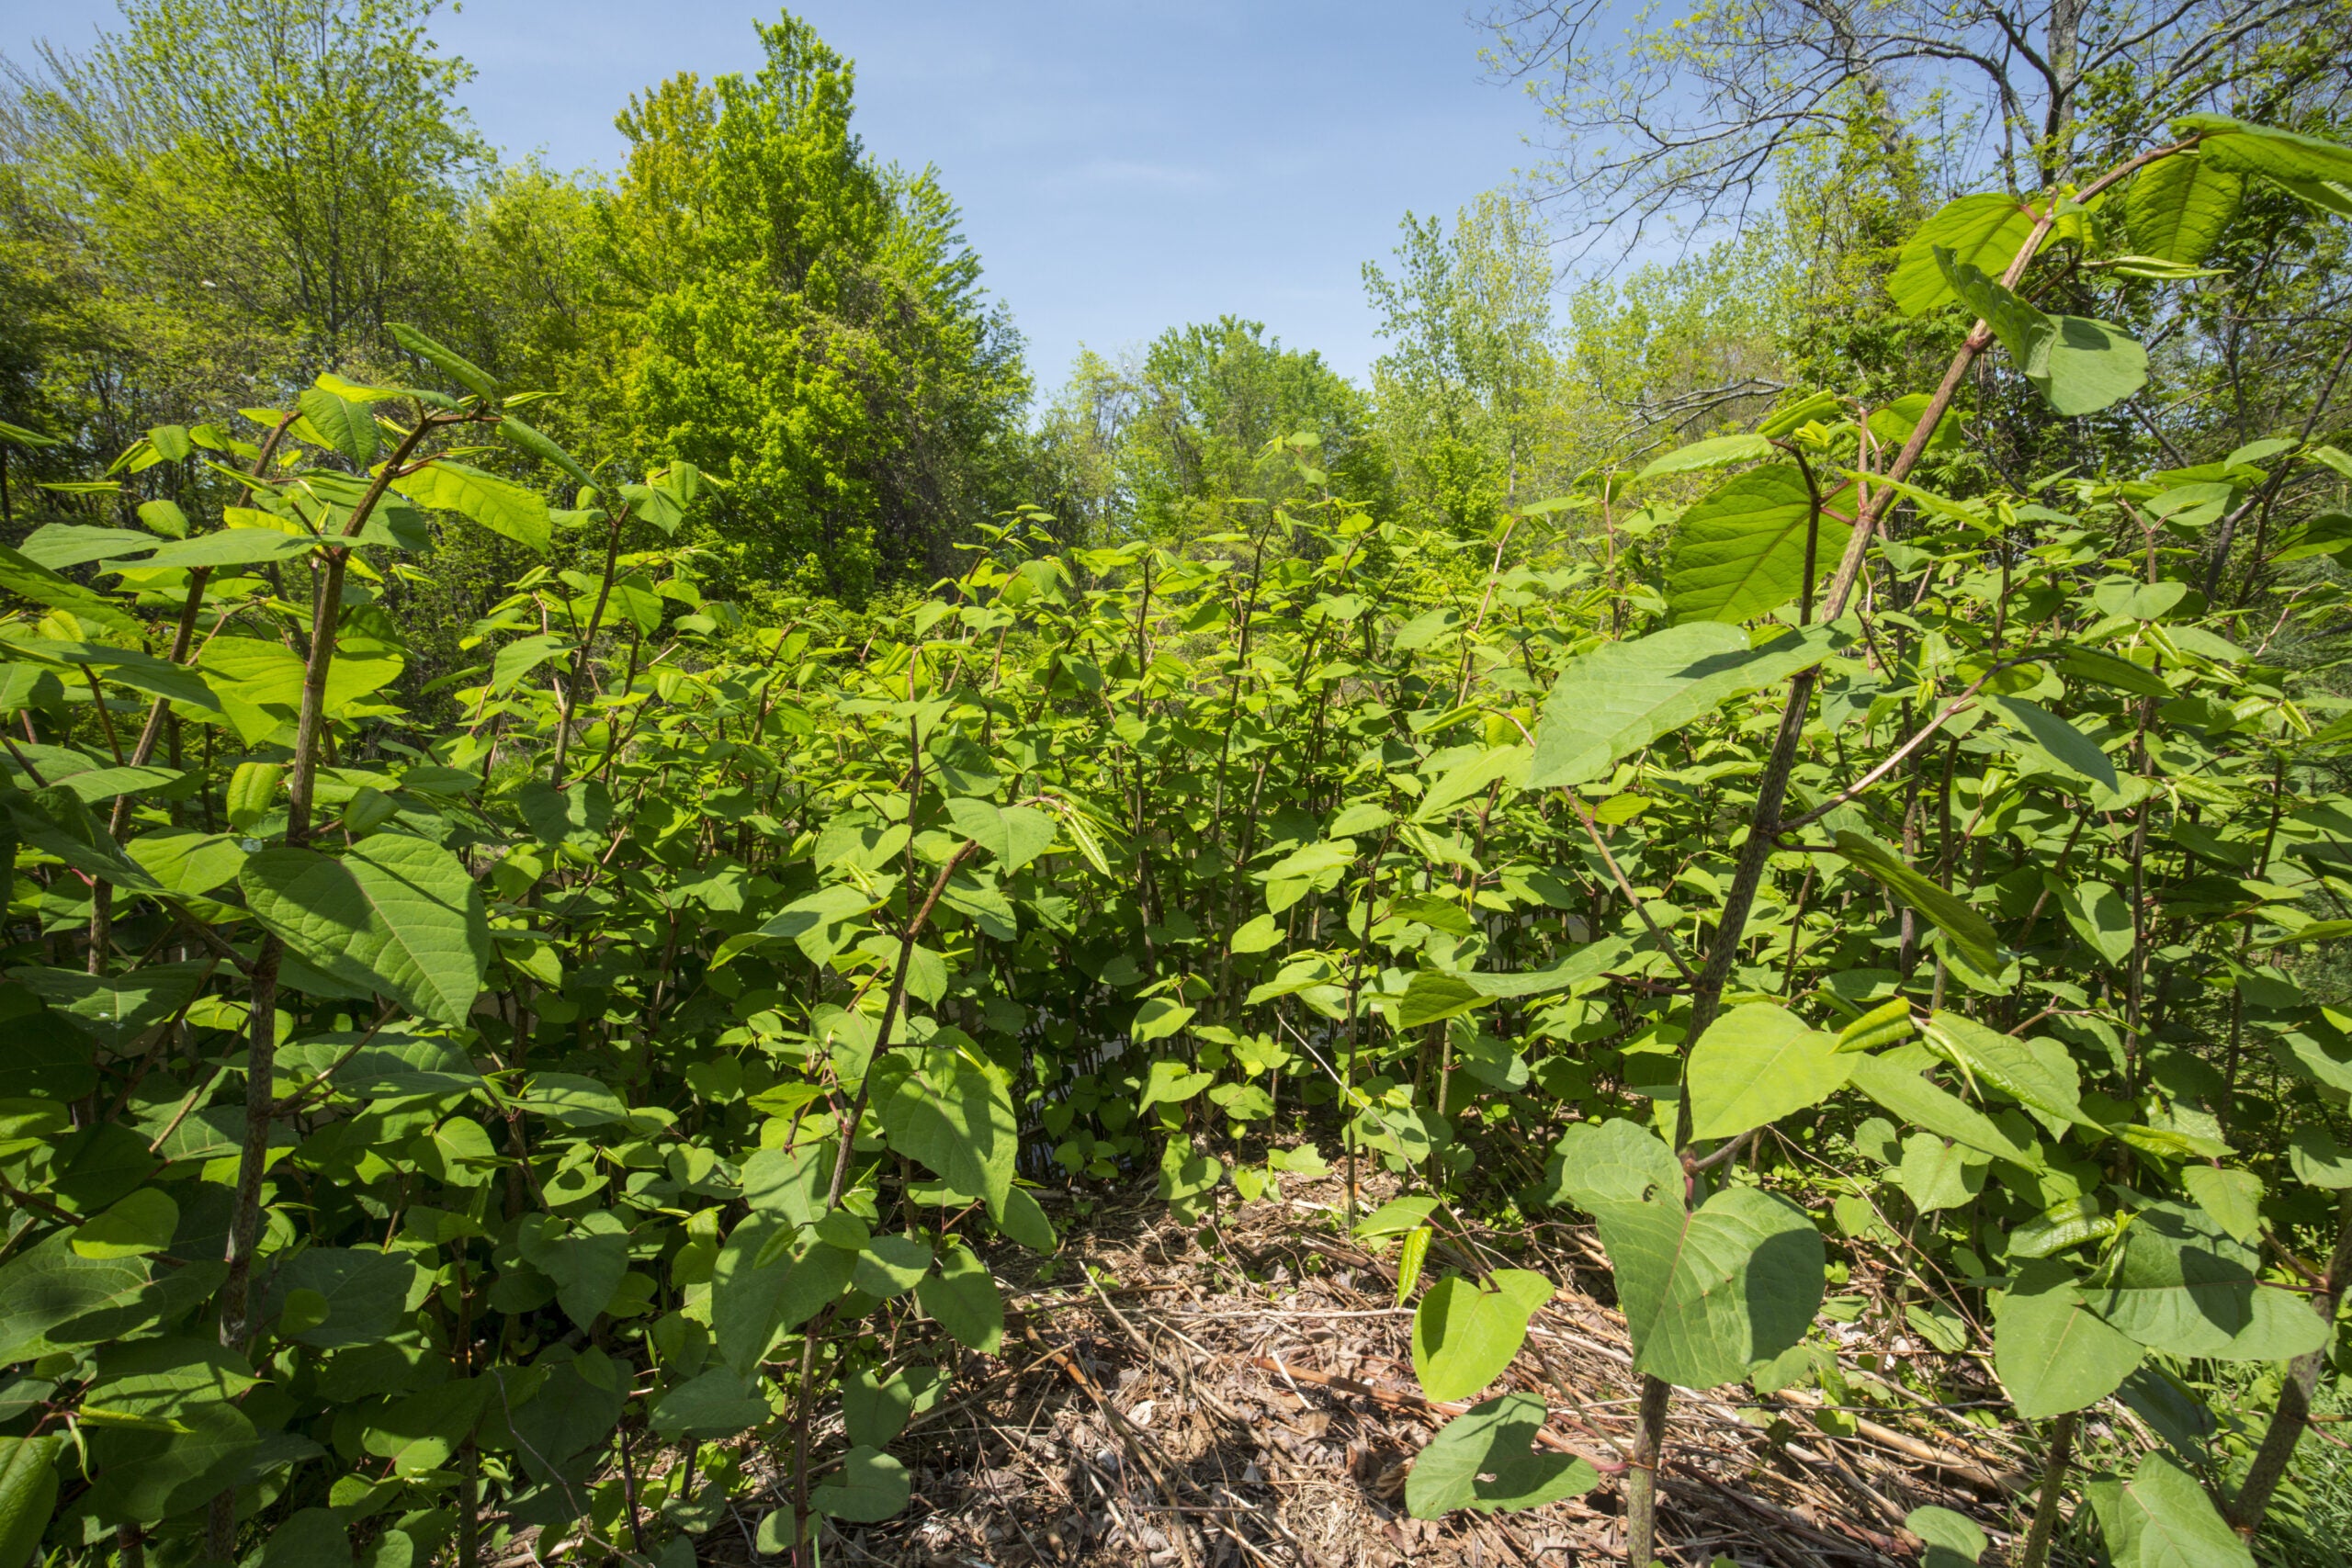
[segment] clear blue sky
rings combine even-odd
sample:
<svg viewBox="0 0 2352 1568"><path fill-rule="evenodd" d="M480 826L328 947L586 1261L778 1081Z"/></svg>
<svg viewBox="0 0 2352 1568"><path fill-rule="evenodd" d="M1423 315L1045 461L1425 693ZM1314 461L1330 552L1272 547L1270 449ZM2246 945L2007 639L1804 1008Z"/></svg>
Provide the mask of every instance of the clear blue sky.
<svg viewBox="0 0 2352 1568"><path fill-rule="evenodd" d="M962 209L992 290L1011 306L1041 389L1058 385L1081 343L1107 353L1144 342L1169 325L1229 312L1262 320L1289 344L1318 348L1341 372L1361 377L1379 349L1359 280L1364 260L1387 261L1402 213L1451 210L1512 176L1534 113L1518 91L1484 80L1467 0L801 0L800 12L857 65L857 126L875 152L906 164L933 163ZM482 131L511 156L539 151L559 167L615 167L622 148L611 119L631 91L681 70L707 75L754 67L753 7L735 0L475 0L438 21L437 37L480 73L463 99ZM117 15L112 0L15 0L0 8L0 48L21 62L33 37L78 47Z"/></svg>

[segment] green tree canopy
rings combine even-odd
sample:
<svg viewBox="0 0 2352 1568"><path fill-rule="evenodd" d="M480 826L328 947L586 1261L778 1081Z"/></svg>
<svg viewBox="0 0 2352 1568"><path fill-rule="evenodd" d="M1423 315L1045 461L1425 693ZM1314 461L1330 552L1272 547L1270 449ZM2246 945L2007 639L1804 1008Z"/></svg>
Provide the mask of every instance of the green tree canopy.
<svg viewBox="0 0 2352 1568"><path fill-rule="evenodd" d="M753 76L724 75L708 85L683 73L632 102L618 122L631 147L624 174L600 207L593 255L610 286L604 344L616 365L633 457L676 453L727 480L717 533L745 570L858 597L896 576L942 568L949 541L990 510L1029 388L1010 320L983 299L978 260L960 233L958 211L930 169L912 174L875 162L851 130L854 70L805 23L789 16L759 28L766 62Z"/></svg>

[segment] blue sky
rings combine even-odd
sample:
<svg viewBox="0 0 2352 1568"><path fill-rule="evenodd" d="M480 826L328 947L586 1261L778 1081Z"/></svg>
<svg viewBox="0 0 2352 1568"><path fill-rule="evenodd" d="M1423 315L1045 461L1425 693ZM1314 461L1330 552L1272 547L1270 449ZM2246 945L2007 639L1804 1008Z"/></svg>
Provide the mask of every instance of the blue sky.
<svg viewBox="0 0 2352 1568"><path fill-rule="evenodd" d="M1261 320L1290 344L1317 348L1342 372L1361 377L1379 349L1359 278L1363 261L1386 261L1404 211L1448 211L1513 176L1534 112L1517 90L1486 81L1464 0L802 0L801 13L858 65L858 128L875 152L906 164L933 163L961 206L994 292L1011 306L1042 389L1059 384L1081 343L1107 353L1142 343L1170 325L1230 312ZM754 67L753 9L738 0L472 0L435 30L480 73L464 98L481 130L511 156L539 150L558 167L615 167L622 150L611 118L631 91L683 69L707 75ZM111 0L43 0L0 6L0 48L21 62L33 37L77 46L117 15Z"/></svg>

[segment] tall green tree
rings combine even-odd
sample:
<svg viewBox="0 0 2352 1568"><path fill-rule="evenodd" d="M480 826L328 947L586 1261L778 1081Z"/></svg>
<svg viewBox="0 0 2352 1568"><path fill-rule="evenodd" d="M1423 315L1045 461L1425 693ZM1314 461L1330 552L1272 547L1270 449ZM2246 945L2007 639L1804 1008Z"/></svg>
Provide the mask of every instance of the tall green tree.
<svg viewBox="0 0 2352 1568"><path fill-rule="evenodd" d="M1553 480L1558 367L1552 310L1553 274L1547 233L1530 205L1502 193L1488 193L1458 212L1450 231L1436 218L1404 217L1394 276L1372 262L1363 266L1364 285L1388 347L1374 365L1373 380L1379 428L1396 465L1402 494L1461 532L1483 532L1500 510L1532 498Z"/></svg>
<svg viewBox="0 0 2352 1568"><path fill-rule="evenodd" d="M152 416L184 417L254 400L379 350L387 321L428 318L443 291L464 187L491 158L454 100L470 68L437 51L427 30L438 0L124 0L122 26L82 55L40 45L33 72L11 65L20 118L13 153L51 243L79 254L55 268L85 267L104 279L82 302L102 328L119 375L85 394L96 403L130 392L137 408L110 407L124 436Z"/></svg>
<svg viewBox="0 0 2352 1568"><path fill-rule="evenodd" d="M858 597L895 579L933 574L947 565L949 543L1003 503L1028 384L1010 318L983 295L979 260L962 236L958 211L930 169L910 173L873 160L851 129L854 70L804 22L790 16L758 28L766 60L758 73L703 82L683 73L632 102L618 122L630 145L626 170L599 210L594 264L610 284L601 299L603 352L614 366L632 457L675 453L724 479L714 541L745 572Z"/></svg>

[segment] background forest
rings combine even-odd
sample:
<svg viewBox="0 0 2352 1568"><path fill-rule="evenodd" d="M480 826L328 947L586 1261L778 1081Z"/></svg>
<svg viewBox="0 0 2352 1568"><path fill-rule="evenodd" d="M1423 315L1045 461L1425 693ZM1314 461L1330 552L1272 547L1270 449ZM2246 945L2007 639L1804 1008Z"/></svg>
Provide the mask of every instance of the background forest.
<svg viewBox="0 0 2352 1568"><path fill-rule="evenodd" d="M2352 1243L2352 798L2346 798L2352 0L1758 0L1668 17L1516 0L1478 19L1491 73L1527 90L1537 155L1519 186L1401 225L1362 279L1385 346L1362 385L1249 319L1190 321L1044 384L934 174L878 164L854 132L853 68L794 16L760 25L757 73L655 84L617 108L628 159L603 176L503 163L471 129L420 0L132 0L99 47L10 62L0 130L0 1564L385 1568L565 1561L1294 1562L1506 1559L2205 1567L2343 1563ZM1114 1221L1144 1232L1166 1278L1114 1277Z"/></svg>

